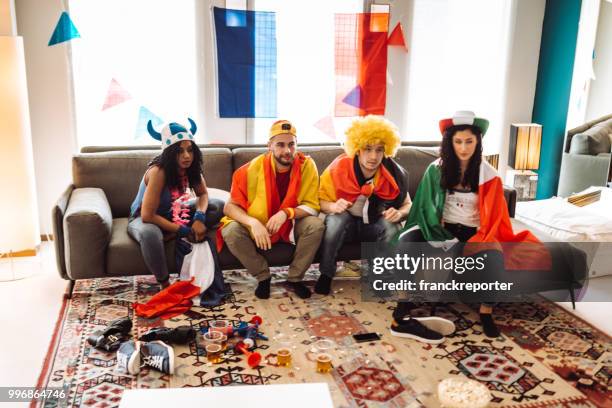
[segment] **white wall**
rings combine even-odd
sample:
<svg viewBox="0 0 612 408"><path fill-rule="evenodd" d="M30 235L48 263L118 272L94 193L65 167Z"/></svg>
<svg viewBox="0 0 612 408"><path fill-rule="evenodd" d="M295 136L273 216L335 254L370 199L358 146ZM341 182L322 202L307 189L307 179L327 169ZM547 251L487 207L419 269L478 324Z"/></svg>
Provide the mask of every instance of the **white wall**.
<svg viewBox="0 0 612 408"><path fill-rule="evenodd" d="M591 82L587 112L586 113L586 122L608 114L612 113L612 2L605 0L601 0L597 36L595 46L595 54L594 67L595 80Z"/></svg>
<svg viewBox="0 0 612 408"><path fill-rule="evenodd" d="M69 42L50 47L46 46L62 12L61 3L35 0L16 0L17 28L19 33L24 39L34 159L41 233L51 233L51 209L58 197L71 182L71 157L76 148L75 129L72 110L73 106L68 53Z"/></svg>
<svg viewBox="0 0 612 408"><path fill-rule="evenodd" d="M594 78L593 65L593 51L595 47L598 26L598 22L601 0L582 0L578 33L572 78L571 91L566 126L567 130L572 129L585 123L586 119L590 89L593 83Z"/></svg>
<svg viewBox="0 0 612 408"><path fill-rule="evenodd" d="M401 138L406 140L407 127L408 81L408 74L411 55L410 51L406 52L402 47L392 46L387 49L388 55L388 71L387 86L386 109L385 116L399 127ZM391 17L389 23L389 34L394 29L398 22L401 22L404 34L404 38L409 50L411 37L410 38L412 24L414 0L389 0L388 3L391 4Z"/></svg>
<svg viewBox="0 0 612 408"><path fill-rule="evenodd" d="M537 77L541 36L546 0L515 0L512 6L512 19L511 23L508 65L506 74L505 111L500 155L499 168L503 178L507 166L510 124L519 122L524 123L531 122Z"/></svg>

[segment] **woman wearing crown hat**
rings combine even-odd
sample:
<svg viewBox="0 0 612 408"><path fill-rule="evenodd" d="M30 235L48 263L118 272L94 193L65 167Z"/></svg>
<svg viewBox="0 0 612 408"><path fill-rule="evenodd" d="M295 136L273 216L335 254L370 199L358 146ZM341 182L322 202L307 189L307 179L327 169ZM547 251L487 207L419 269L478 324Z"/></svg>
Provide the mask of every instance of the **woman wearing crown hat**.
<svg viewBox="0 0 612 408"><path fill-rule="evenodd" d="M146 266L163 288L169 286L169 275L163 242L176 237L185 237L194 242L204 241L207 229L217 224L221 218L224 204L222 200L209 198L205 181L202 171L202 153L193 140L197 125L192 119L188 119L191 125L189 130L184 126L175 122L165 125L161 132L157 132L149 120L147 128L151 136L162 143L162 152L149 163L131 207L128 229L128 234L139 243ZM191 192L197 196L194 204Z"/></svg>

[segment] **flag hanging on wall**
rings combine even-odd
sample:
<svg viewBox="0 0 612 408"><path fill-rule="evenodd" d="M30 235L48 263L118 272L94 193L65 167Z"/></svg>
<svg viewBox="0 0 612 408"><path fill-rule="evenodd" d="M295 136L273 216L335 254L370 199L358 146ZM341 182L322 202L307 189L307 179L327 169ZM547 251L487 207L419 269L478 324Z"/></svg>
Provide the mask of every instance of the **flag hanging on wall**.
<svg viewBox="0 0 612 408"><path fill-rule="evenodd" d="M387 44L390 46L398 46L403 47L407 52L408 49L406 44L402 26L400 21L398 22L387 40Z"/></svg>
<svg viewBox="0 0 612 408"><path fill-rule="evenodd" d="M362 13L358 14L335 14L335 64L336 86L335 116L363 116L369 114L375 114L384 115L386 98L387 52L387 38L389 14L371 13Z"/></svg>
<svg viewBox="0 0 612 408"><path fill-rule="evenodd" d="M136 126L134 137L136 139L146 135L147 137L149 134L147 128L148 121L151 120L154 127L156 127L162 124L163 120L152 112L147 108L145 106L141 106L139 110L138 116L138 120ZM154 140L150 139L152 142Z"/></svg>
<svg viewBox="0 0 612 408"><path fill-rule="evenodd" d="M274 12L231 10L215 7L213 11L215 27L217 52L218 86L218 100L219 116L223 118L277 117L277 84L276 79L277 65L276 21Z"/></svg>
<svg viewBox="0 0 612 408"><path fill-rule="evenodd" d="M73 23L67 12L62 12L57 24L51 37L49 41L48 46L52 46L63 42L71 40L75 38L80 38L80 34Z"/></svg>
<svg viewBox="0 0 612 408"><path fill-rule="evenodd" d="M110 83L102 110L105 110L112 107L122 103L132 98L128 91L124 88L113 78Z"/></svg>

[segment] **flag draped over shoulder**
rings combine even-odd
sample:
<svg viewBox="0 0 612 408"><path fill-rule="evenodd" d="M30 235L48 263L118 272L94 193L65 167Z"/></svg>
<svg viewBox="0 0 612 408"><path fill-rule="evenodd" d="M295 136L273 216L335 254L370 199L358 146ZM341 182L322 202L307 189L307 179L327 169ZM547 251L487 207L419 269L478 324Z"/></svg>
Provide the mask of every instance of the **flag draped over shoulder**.
<svg viewBox="0 0 612 408"><path fill-rule="evenodd" d="M504 257L506 269L512 270L525 269L550 269L550 256L547 250L533 234L527 230L514 233L504 195L502 182L494 168L487 162L483 160L480 166L479 176L478 199L480 218L480 226L475 235L468 240L469 243L503 243ZM447 241L455 239L442 225L442 220L446 191L441 187L440 158L429 165L417 190L410 213L403 231L420 229L426 241ZM490 249L492 246L483 246L482 249ZM494 248L501 249L501 245L495 245ZM479 246L468 246L473 249Z"/></svg>
<svg viewBox="0 0 612 408"><path fill-rule="evenodd" d="M279 211L286 208L298 208L316 216L319 210L318 189L319 176L315 163L310 157L298 152L295 156L290 172L290 179L287 194L281 203L276 183L275 161L270 152L258 156L238 169L233 175L231 190L231 200L245 210L249 216L256 218L265 225L272 216ZM293 221L288 219L275 234L271 235L271 243L282 241L288 242L293 225ZM221 221L222 225L217 231L217 250L221 251L223 244L221 229L234 220L226 216Z"/></svg>
<svg viewBox="0 0 612 408"><path fill-rule="evenodd" d="M383 200L394 200L400 193L400 189L394 177L382 164L374 177L373 183L367 183L360 186L357 179L354 169L354 161L356 157L352 158L343 153L335 159L321 175L321 181L319 191L319 198L326 201L334 202L341 198L353 203L360 194L368 197L375 195Z"/></svg>

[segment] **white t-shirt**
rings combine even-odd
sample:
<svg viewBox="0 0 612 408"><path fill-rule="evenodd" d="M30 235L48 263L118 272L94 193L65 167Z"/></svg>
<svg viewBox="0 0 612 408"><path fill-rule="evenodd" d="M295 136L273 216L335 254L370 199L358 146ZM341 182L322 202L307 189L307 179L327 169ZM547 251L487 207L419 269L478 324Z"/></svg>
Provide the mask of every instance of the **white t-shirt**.
<svg viewBox="0 0 612 408"><path fill-rule="evenodd" d="M473 227L480 227L480 217L478 203L478 194L473 192L466 192L454 191L452 194L447 191L443 213L443 218L444 222L463 225Z"/></svg>

